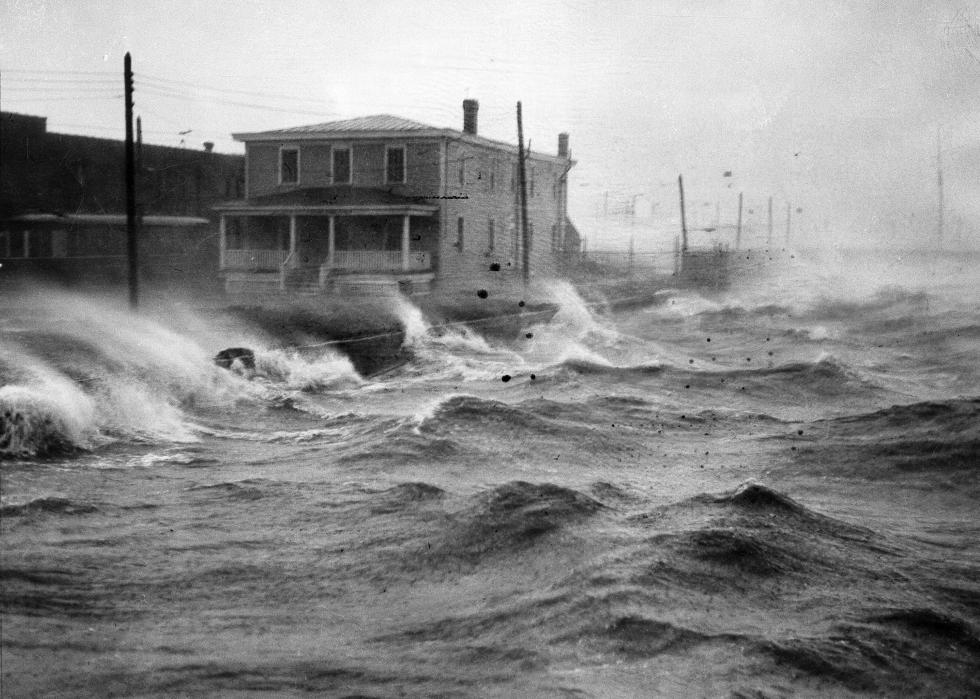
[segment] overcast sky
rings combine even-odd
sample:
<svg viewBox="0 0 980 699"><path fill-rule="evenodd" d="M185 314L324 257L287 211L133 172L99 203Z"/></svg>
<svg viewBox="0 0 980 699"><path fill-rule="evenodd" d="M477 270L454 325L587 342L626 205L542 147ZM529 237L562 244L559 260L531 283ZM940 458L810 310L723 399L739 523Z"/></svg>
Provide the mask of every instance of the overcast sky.
<svg viewBox="0 0 980 699"><path fill-rule="evenodd" d="M773 195L780 227L789 201L801 234L828 240L894 239L905 243L935 234L937 131L942 145L949 219L974 243L980 228L980 2L719 1L715 2L454 2L143 1L6 0L0 4L0 93L4 110L47 116L49 130L122 138L122 67L125 51L133 53L137 105L146 141L197 148L210 139L220 151L242 152L230 134L379 113L395 114L440 126L461 128L461 100L479 99L481 134L516 142L515 103L522 99L526 134L535 150L555 151L558 132L569 131L576 165L571 182L570 212L595 245L621 245L629 229L596 215L635 199L641 232L646 219L669 223L678 214L676 177L683 172L693 220L701 224L734 219L738 191L745 191L748 222L760 223L767 196Z"/></svg>

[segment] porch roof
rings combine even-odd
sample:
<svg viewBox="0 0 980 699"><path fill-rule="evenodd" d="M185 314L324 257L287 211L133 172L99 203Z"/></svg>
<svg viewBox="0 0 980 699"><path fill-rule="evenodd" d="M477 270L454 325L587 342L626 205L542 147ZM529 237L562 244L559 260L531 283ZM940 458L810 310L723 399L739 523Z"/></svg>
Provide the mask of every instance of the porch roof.
<svg viewBox="0 0 980 699"><path fill-rule="evenodd" d="M220 203L213 208L221 213L281 214L405 215L432 216L440 208L423 198L398 195L388 190L344 185L326 187L303 188L252 197L246 199Z"/></svg>

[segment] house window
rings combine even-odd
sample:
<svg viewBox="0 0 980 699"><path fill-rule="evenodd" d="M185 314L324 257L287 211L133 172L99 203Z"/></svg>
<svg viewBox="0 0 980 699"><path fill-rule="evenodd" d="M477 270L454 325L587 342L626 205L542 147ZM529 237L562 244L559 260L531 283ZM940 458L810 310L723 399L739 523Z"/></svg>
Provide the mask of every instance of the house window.
<svg viewBox="0 0 980 699"><path fill-rule="evenodd" d="M492 160L489 172L489 190L491 194L495 192L495 178L497 166L496 160Z"/></svg>
<svg viewBox="0 0 980 699"><path fill-rule="evenodd" d="M535 194L535 178L534 167L530 168L529 196L533 197Z"/></svg>
<svg viewBox="0 0 980 699"><path fill-rule="evenodd" d="M494 251L495 243L495 222L493 218L488 218L488 249L491 253Z"/></svg>
<svg viewBox="0 0 980 699"><path fill-rule="evenodd" d="M465 158L461 158L460 160L458 177L459 181L459 186L462 187L465 185Z"/></svg>
<svg viewBox="0 0 980 699"><path fill-rule="evenodd" d="M406 151L404 147L388 147L386 150L386 183L406 183Z"/></svg>
<svg viewBox="0 0 980 699"><path fill-rule="evenodd" d="M283 147L280 150L279 184L299 184L299 149Z"/></svg>
<svg viewBox="0 0 980 699"><path fill-rule="evenodd" d="M344 148L334 148L332 151L332 180L333 184L348 184L351 182L352 168L351 160L352 152L348 146Z"/></svg>
<svg viewBox="0 0 980 699"><path fill-rule="evenodd" d="M461 253L463 251L464 243L464 218L460 216L457 220L457 239L456 246Z"/></svg>

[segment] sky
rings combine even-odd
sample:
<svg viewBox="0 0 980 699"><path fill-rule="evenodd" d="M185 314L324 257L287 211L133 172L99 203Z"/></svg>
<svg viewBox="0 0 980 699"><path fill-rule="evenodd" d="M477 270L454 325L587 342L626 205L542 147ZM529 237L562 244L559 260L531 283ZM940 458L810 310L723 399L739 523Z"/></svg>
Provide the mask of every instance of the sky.
<svg viewBox="0 0 980 699"><path fill-rule="evenodd" d="M741 191L746 236L765 235L767 198L773 197L778 238L790 211L794 243L929 246L937 240L938 166L942 162L947 243L980 247L980 1L719 0L647 2L555 0L472 3L454 1L172 0L3 0L0 7L0 100L3 110L48 117L48 130L122 139L124 131L122 85L123 54L132 53L136 107L146 142L196 148L211 140L221 152L243 152L230 135L386 112L441 127L462 128L461 100L478 98L480 134L516 143L515 103L522 100L525 134L534 150L555 153L558 132L568 132L575 165L570 178L570 214L593 248L623 248L632 237L638 249L662 247L674 238L679 217L677 176L683 174L691 228L720 228L711 235L730 235Z"/></svg>

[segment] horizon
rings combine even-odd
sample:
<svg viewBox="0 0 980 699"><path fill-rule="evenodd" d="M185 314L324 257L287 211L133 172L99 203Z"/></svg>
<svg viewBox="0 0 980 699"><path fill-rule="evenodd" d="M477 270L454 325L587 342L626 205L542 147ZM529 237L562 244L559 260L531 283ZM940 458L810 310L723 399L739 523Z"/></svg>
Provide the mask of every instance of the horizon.
<svg viewBox="0 0 980 699"><path fill-rule="evenodd" d="M413 8L379 2L365 4L289 2L273 11L261 3L196 5L101 3L97 6L6 5L0 12L8 37L0 49L0 86L6 111L46 117L49 131L118 139L123 136L122 59L130 51L135 73L135 114L142 117L145 143L199 149L209 140L219 153L243 153L231 133L264 131L384 112L459 131L464 97L480 100L479 135L516 144L515 103L523 101L526 137L534 151L554 153L558 132L569 132L575 165L570 178L569 215L584 235L606 247L624 247L629 236L608 212L629 205L661 221L677 216L676 176L683 173L692 215L733 223L738 192L757 204L772 195L776 213L791 205L800 232L820 236L830 244L919 246L938 207L937 170L942 160L946 214L969 249L980 242L980 19L980 9L944 2L873 8L843 1L812 8L803 3L719 2L693 9L681 3L603 5L554 0L525 9L514 2L482 9L435 1ZM296 17L314 31L296 33Z"/></svg>

